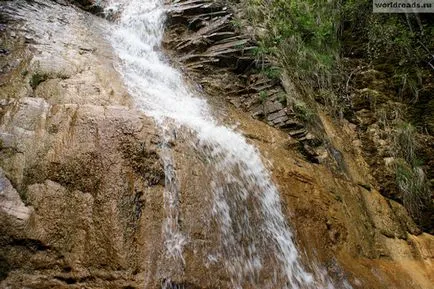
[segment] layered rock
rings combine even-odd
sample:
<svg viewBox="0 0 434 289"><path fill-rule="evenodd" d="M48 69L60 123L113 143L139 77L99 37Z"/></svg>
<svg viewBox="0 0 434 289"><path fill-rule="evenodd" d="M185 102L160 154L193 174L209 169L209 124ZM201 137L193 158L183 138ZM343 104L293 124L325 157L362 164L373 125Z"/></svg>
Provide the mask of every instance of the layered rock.
<svg viewBox="0 0 434 289"><path fill-rule="evenodd" d="M292 220L307 248L329 248L321 253L314 253L330 266L329 271L333 272L334 260L363 278L352 280L353 286L362 288L413 287L429 288L431 270L429 266L432 254L425 255L426 249L420 248L414 237L427 245L433 240L431 235L426 234L416 237L422 233L401 205L394 201L383 198L375 188L383 188L378 185L377 174L371 175L371 164L365 160L365 155L356 126L344 120L338 124L321 112L317 121L326 143L318 148L321 142L306 129L305 124L290 110L295 106L280 101L290 99L297 93L292 82L283 78L282 82L268 79L264 74L254 74L261 63L253 51L258 50L253 34L246 35L246 29L237 29L237 19L232 16L235 12L226 1L175 1L169 9L168 31L166 37L166 47L185 72L201 85L206 93L215 97L225 96L235 107L248 111L253 117L279 129L290 137L284 141L248 118L240 121L242 131L267 153L266 158L273 161L277 182L282 185L287 206L292 209ZM303 161L286 158L284 148L291 150L295 148L312 162L320 162L329 168L333 168L333 174L323 167L309 164L307 170L296 168L294 173L287 172L290 163L302 167L306 165ZM418 281L394 278L394 274L415 275ZM378 267L381 277L365 268L370 266ZM394 267L389 273L385 273L384 266ZM277 156L271 157L272 148L279 152ZM234 122L239 119L239 114L235 111ZM276 169L276 164L283 160L280 169ZM265 62L263 67L270 68L270 64ZM337 258L324 252L333 252ZM387 171L380 165L378 170ZM297 183L303 183L302 187L298 187ZM282 92L284 97L277 97ZM314 170L318 175L312 174Z"/></svg>
<svg viewBox="0 0 434 289"><path fill-rule="evenodd" d="M2 39L10 52L1 62L0 177L0 287L13 288L230 288L226 273L213 259L219 240L218 229L211 216L212 204L209 199L207 163L188 143L193 136L181 131L170 144L174 161L173 169L179 186L179 228L187 240L183 251L184 261L167 254L163 227L168 216L165 210L164 189L165 176L163 168L160 134L151 120L135 109L118 73L113 68L114 59L109 46L101 36L100 19L77 13L74 9L39 2L34 4L38 13L26 9L26 22L7 23L8 29L2 31ZM432 283L433 237L419 232L401 205L383 198L375 189L370 187L366 164L347 144L356 140L352 131L341 132L324 116L325 130L333 137L333 146L342 151L340 157L344 175L335 175L325 166L306 162L291 146L287 134L228 106L226 121L230 124L237 123L248 139L257 146L269 165L274 180L280 188L284 211L295 230L299 246L306 252L305 263L311 270L318 266L327 269L338 285L348 281L356 288L429 288ZM266 111L280 118L282 108L278 104L270 104ZM50 34L45 26L40 23L50 23ZM22 34L15 32L22 27Z"/></svg>
<svg viewBox="0 0 434 289"><path fill-rule="evenodd" d="M165 46L168 50L181 65L187 74L194 79L207 94L217 98L223 98L239 108L249 113L256 119L263 121L273 127L278 128L288 133L294 140L295 146L311 160L318 163L321 158L316 148L321 144L320 139L310 132L303 120L305 116L297 110L297 106L289 104L294 100L287 97L289 88L284 85L280 79L280 70L274 66L261 54L259 45L256 40L252 31L241 30L236 23L235 11L224 1L217 1L204 0L200 1L177 1L169 4Z"/></svg>
<svg viewBox="0 0 434 289"><path fill-rule="evenodd" d="M113 69L112 56L108 45L96 31L89 30L81 20L94 21L89 16L79 15L73 9L35 2L39 19L33 19L41 26L32 26L32 20L9 22L2 36L7 39L12 52L4 62L20 64L10 68L7 74L2 74L2 118L0 126L1 151L1 194L0 283L2 288L78 288L84 286L99 288L117 288L136 287L143 283L144 275L137 276L158 246L136 241L145 234L157 241L160 237L160 207L164 178L161 162L157 152L158 136L153 122L129 106L130 100L117 72ZM58 19L51 22L49 38L42 24L55 14ZM26 24L25 34L16 34L12 28ZM30 18L37 16L25 8L17 11Z"/></svg>

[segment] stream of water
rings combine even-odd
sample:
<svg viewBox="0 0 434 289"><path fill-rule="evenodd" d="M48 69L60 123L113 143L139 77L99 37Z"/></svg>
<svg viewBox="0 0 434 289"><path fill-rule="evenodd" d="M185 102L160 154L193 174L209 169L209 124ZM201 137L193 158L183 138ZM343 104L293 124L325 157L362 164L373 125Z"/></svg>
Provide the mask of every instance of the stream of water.
<svg viewBox="0 0 434 289"><path fill-rule="evenodd" d="M293 235L282 212L279 193L261 159L259 152L239 133L219 123L213 116L211 108L204 99L188 87L179 71L170 66L161 49L161 44L164 32L165 10L162 0L111 1L110 9L120 9L120 18L112 24L108 37L119 60L118 68L137 108L155 119L162 136L162 155L165 173L164 209L166 215L162 227L166 254L178 262L177 267L182 268L189 265L184 255L184 247L188 245L189 237L179 226L180 210L180 187L175 168L176 164L169 143L174 140L173 135L187 130L193 137L190 144L195 151L206 159L211 180L206 191L211 191L212 215L219 229L219 254L207 256L223 267L230 281L229 287L234 289L249 288L261 289L334 288L326 275L317 270L310 272L302 265L300 255L294 243ZM69 9L68 17L61 18L58 22L53 21L63 8L51 2L39 2L34 6L18 2L6 7L13 16L25 20L39 43L43 44L46 57L62 56L63 48L76 42L75 46L80 47L75 35L80 35L80 31L70 32L74 24L84 20L73 9ZM164 276L165 283L170 287L171 276Z"/></svg>
<svg viewBox="0 0 434 289"><path fill-rule="evenodd" d="M133 0L113 3L112 7L121 6L121 13L110 38L113 47L120 60L119 69L137 107L156 120L163 133L178 128L189 129L198 139L193 145L202 154L206 156L212 166L213 180L210 185L213 193L213 215L220 227L221 241L221 262L227 270L233 289L247 288L334 288L324 275L308 273L302 264L290 230L281 209L279 193L262 162L259 152L252 145L248 144L242 135L218 123L212 116L211 109L205 100L197 95L186 85L180 72L170 66L161 51L161 43L164 31L165 9L161 0ZM165 198L167 219L163 227L166 250L183 262L183 247L187 239L177 226L178 213L177 209L178 191L169 148L163 150L165 154L166 185ZM264 262L265 258L272 259L274 277L264 285L264 281L258 281L258 277L265 266Z"/></svg>

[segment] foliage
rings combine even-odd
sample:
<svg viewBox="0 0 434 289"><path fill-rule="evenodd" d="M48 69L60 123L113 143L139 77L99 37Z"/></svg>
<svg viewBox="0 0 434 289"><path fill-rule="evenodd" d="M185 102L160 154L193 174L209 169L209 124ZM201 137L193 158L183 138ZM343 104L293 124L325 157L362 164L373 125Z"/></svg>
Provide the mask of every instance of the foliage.
<svg viewBox="0 0 434 289"><path fill-rule="evenodd" d="M298 100L293 103L293 109L295 113L298 118L307 122L311 122L315 115L314 111L307 106L304 102Z"/></svg>
<svg viewBox="0 0 434 289"><path fill-rule="evenodd" d="M432 57L434 46L434 17L422 14L394 14L372 13L372 0L366 0L358 1L354 0L343 1L341 19L343 32L342 41L344 48L343 53L347 55L355 54L371 62L375 67L388 73L392 80L393 87L402 98L413 101L418 101L419 93L423 85L423 71L432 69L427 63Z"/></svg>
<svg viewBox="0 0 434 289"><path fill-rule="evenodd" d="M324 104L325 108L329 113L331 115L337 118L342 119L343 115L344 115L344 111L347 107L347 106L341 97L331 89L320 89L317 93L317 100L320 100L321 103Z"/></svg>
<svg viewBox="0 0 434 289"><path fill-rule="evenodd" d="M45 81L49 78L48 74L44 73L37 72L33 74L30 80L30 86L34 89L41 83Z"/></svg>
<svg viewBox="0 0 434 289"><path fill-rule="evenodd" d="M282 92L278 93L277 97L278 101L284 105L285 107L287 104L287 98L286 93Z"/></svg>
<svg viewBox="0 0 434 289"><path fill-rule="evenodd" d="M404 205L412 217L416 219L420 218L423 210L430 207L430 197L431 193L429 188L429 184L424 171L421 167L422 163L416 156L416 151L418 146L416 129L409 123L403 122L397 125L393 148L397 159L395 163L395 172L396 182L400 191L402 192L402 200Z"/></svg>
<svg viewBox="0 0 434 289"><path fill-rule="evenodd" d="M259 96L261 103L265 102L265 100L266 100L268 96L267 92L263 90L264 91L260 91Z"/></svg>
<svg viewBox="0 0 434 289"><path fill-rule="evenodd" d="M280 0L269 1L265 0L247 0L247 13L251 23L267 32L261 36L256 53L258 59L262 59L264 55L271 55L275 57L280 65L287 70L292 78L305 83L305 87L321 87L329 85L334 66L338 57L337 25L337 9L335 9L335 1L292 0L294 1Z"/></svg>
<svg viewBox="0 0 434 289"><path fill-rule="evenodd" d="M281 74L281 72L279 68L274 66L270 66L272 67L265 67L262 71L262 73L270 79L279 79Z"/></svg>
<svg viewBox="0 0 434 289"><path fill-rule="evenodd" d="M258 46L254 52L259 63L263 64L265 58L273 57L278 65L282 67L304 92L311 93L319 88L333 90L337 97L342 97L342 91L338 91L343 81L341 58L347 56L358 57L368 61L378 69L387 72L391 80L391 88L396 90L398 96L413 101L417 101L423 82L423 70L430 69L427 63L432 57L434 46L434 17L428 15L372 13L372 0L345 0L341 1L331 0L241 0L251 25L257 28Z"/></svg>
<svg viewBox="0 0 434 289"><path fill-rule="evenodd" d="M395 170L396 182L399 188L403 195L402 198L403 204L412 217L416 219L420 218L422 213L430 204L430 191L426 176L422 168L420 167L413 167L408 164L405 160L401 159L395 163Z"/></svg>

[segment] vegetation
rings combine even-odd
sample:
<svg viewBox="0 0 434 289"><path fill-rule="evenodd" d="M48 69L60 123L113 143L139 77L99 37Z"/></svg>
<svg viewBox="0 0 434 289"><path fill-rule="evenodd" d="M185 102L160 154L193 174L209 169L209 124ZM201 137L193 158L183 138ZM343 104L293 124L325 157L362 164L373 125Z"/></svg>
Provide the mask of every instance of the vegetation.
<svg viewBox="0 0 434 289"><path fill-rule="evenodd" d="M266 91L260 91L259 96L261 104L262 102L263 104L268 97L268 95Z"/></svg>
<svg viewBox="0 0 434 289"><path fill-rule="evenodd" d="M295 79L301 80L305 87L329 85L333 74L333 70L338 58L337 19L338 11L335 7L335 1L296 0L292 1L282 0L269 1L261 0L247 0L247 17L253 25L266 31L260 40L256 53L259 60L263 61L264 55L271 56L278 59L277 63L288 71L290 76Z"/></svg>
<svg viewBox="0 0 434 289"><path fill-rule="evenodd" d="M432 49L434 45L434 17L422 14L372 14L372 1L366 0L360 1L350 0L344 2L341 15L342 38L343 48L342 53L346 56L360 57L367 60L375 67L386 72L394 80L391 84L400 97L413 101L417 100L423 85L425 72L433 68L428 63L433 57Z"/></svg>
<svg viewBox="0 0 434 289"><path fill-rule="evenodd" d="M413 218L418 222L422 217L422 213L430 208L430 192L425 173L421 167L413 167L401 159L395 163L395 172L397 185L402 193L402 201L404 206Z"/></svg>
<svg viewBox="0 0 434 289"><path fill-rule="evenodd" d="M429 186L429 184L422 166L422 162L416 157L417 143L416 129L411 124L403 122L398 125L394 141L394 150L396 159L395 166L395 170L396 182L402 194L402 202L412 217L417 220L421 218L424 211L431 209L431 192Z"/></svg>
<svg viewBox="0 0 434 289"><path fill-rule="evenodd" d="M254 52L264 74L271 78L286 74L293 82L302 98L288 102L298 117L308 123L315 118L315 110L320 106L331 115L339 119L354 119L354 113L351 109L354 95L358 93L360 98L369 100L368 109L372 111L380 130L388 144L392 144L395 160L395 182L402 194L402 203L417 222L421 217L421 212L432 209L430 184L428 180L434 178L434 170L426 176L427 169L419 159L418 130L426 132L426 116L422 116L418 113L401 113L411 111L411 107L417 107L419 112L431 103L434 86L433 76L434 64L434 17L430 14L394 14L372 13L372 0L272 0L239 0L250 26L255 27L258 46ZM270 62L279 74L267 68ZM376 72L370 76L362 75L368 70ZM414 123L421 127L415 128L409 123ZM235 21L238 27L242 27L241 22Z"/></svg>
<svg viewBox="0 0 434 289"><path fill-rule="evenodd" d="M33 74L30 80L30 87L31 85L32 89L36 89L37 86L41 83L45 81L49 78L49 75L46 73L41 73L37 72Z"/></svg>
<svg viewBox="0 0 434 289"><path fill-rule="evenodd" d="M296 100L293 105L293 108L295 113L297 117L298 118L306 122L311 122L313 119L315 115L314 111L308 107L305 102L298 100Z"/></svg>
<svg viewBox="0 0 434 289"><path fill-rule="evenodd" d="M406 97L413 101L418 99L423 84L424 70L432 69L428 62L433 57L429 48L434 47L434 17L422 15L386 14L372 14L372 0L321 1L309 0L276 0L272 1L262 0L242 0L251 25L257 28L257 33L259 37L258 46L255 53L259 62L263 62L266 57L273 57L276 63L286 70L291 78L297 81L299 86L310 93L320 88L339 90L339 83L344 80L341 58L349 56L363 58L373 65L387 71L393 80L392 85L401 97ZM233 21L240 26L239 21Z"/></svg>

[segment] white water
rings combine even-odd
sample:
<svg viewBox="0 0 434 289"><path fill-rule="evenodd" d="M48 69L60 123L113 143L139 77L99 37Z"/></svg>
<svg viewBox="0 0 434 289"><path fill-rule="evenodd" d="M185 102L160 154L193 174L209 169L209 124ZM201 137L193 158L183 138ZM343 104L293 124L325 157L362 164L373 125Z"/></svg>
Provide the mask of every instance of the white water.
<svg viewBox="0 0 434 289"><path fill-rule="evenodd" d="M206 157L212 164L213 180L211 187L213 194L213 214L220 227L221 241L221 261L228 273L234 289L243 288L248 284L249 288L334 288L321 273L310 274L303 268L290 231L281 210L279 194L261 160L259 153L252 145L248 144L242 135L224 126L220 125L212 118L210 108L205 100L198 97L185 84L181 74L166 62L160 48L164 30L164 8L161 0L133 0L121 2L117 1L114 6L122 6L121 16L110 37L111 42L121 62L119 66L120 71L137 107L156 119L163 132L174 126L187 128L197 136L198 141L194 145L195 149ZM167 219L163 227L167 252L183 262L182 251L187 239L177 227L178 210L177 206L178 192L175 176L171 168L172 160L167 146L165 150L166 187L165 198ZM258 280L266 258L273 265L274 278L268 281Z"/></svg>

